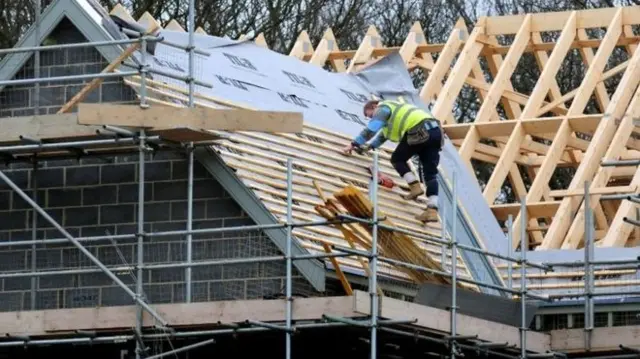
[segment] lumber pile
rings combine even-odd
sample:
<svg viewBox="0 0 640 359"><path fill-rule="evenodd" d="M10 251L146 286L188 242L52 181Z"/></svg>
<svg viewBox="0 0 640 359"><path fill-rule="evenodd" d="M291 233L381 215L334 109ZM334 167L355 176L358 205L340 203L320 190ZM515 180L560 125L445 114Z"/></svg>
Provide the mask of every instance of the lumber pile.
<svg viewBox="0 0 640 359"><path fill-rule="evenodd" d="M426 251L421 249L408 235L384 229L378 229L378 246L379 252L382 256L436 270L443 271L442 266L432 258ZM373 206L369 199L353 186L349 185L339 192L334 193L334 198L327 198L321 194L324 204L315 206L315 210L323 217L329 220L334 219L343 214L365 219L370 219L373 215ZM372 226L363 223L334 224L343 234L346 241L355 249L357 244L369 251L372 247ZM451 284L449 278L413 269L403 266L394 266L398 270L403 272L417 284L429 282L444 284ZM388 218L380 222L391 227L395 226ZM368 268L364 262L364 259L360 258L361 263L368 275ZM378 218L384 218L385 214L378 210ZM316 189L320 192L318 185Z"/></svg>

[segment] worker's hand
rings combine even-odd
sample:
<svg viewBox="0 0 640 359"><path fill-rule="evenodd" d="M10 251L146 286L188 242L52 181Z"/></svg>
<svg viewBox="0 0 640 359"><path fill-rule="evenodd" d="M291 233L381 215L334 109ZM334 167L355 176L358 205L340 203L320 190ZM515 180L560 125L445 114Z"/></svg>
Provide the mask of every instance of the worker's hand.
<svg viewBox="0 0 640 359"><path fill-rule="evenodd" d="M364 144L363 146L357 147L353 149L359 154L362 155L371 150L371 146L368 144Z"/></svg>
<svg viewBox="0 0 640 359"><path fill-rule="evenodd" d="M352 144L348 144L350 145L344 147L341 151L343 155L349 156L354 149L354 146Z"/></svg>

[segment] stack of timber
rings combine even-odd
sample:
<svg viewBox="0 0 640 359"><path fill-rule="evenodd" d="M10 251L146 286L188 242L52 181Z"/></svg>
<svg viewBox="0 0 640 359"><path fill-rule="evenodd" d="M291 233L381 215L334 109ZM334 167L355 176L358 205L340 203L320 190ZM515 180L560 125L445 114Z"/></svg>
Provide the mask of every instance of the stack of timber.
<svg viewBox="0 0 640 359"><path fill-rule="evenodd" d="M384 229L378 229L378 237L379 253L383 256L403 262L420 266L442 272L444 271L441 265L437 262L425 251L418 247L410 237L402 233ZM373 218L373 205L358 189L351 185L334 194L335 199L325 199L325 204L315 206L316 211L325 218L330 220L339 218L340 214L348 214L354 217L369 219ZM355 248L354 244L357 243L368 250L372 249L372 225L361 223L337 224L336 226L340 228L351 247ZM417 284L431 282L446 284L450 284L449 278L424 271L417 270L402 266L397 266L399 270L403 272ZM394 227L393 223L379 210L378 218L385 218L381 223L390 227Z"/></svg>

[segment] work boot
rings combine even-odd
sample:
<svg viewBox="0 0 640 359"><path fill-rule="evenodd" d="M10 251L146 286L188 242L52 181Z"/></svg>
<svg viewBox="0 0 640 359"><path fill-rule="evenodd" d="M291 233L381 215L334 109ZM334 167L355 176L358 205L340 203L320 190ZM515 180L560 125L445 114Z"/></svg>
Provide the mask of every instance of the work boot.
<svg viewBox="0 0 640 359"><path fill-rule="evenodd" d="M426 207L428 208L419 215L416 215L415 218L422 222L426 223L427 222L437 222L438 220L438 209L434 207Z"/></svg>
<svg viewBox="0 0 640 359"><path fill-rule="evenodd" d="M410 191L409 195L405 195L402 197L406 200L412 200L416 198L424 193L421 186L419 181L414 181L416 182L409 183Z"/></svg>

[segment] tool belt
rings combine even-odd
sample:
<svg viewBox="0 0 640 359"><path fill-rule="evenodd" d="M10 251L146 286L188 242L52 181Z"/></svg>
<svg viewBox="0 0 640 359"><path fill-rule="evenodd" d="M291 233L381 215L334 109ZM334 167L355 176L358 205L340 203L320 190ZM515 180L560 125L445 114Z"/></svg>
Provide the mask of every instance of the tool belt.
<svg viewBox="0 0 640 359"><path fill-rule="evenodd" d="M425 119L415 126L407 131L407 143L410 145L417 145L425 143L429 140L430 137L429 130L440 127L439 121L435 120L427 120ZM444 143L444 139L442 135L441 146L442 149Z"/></svg>

